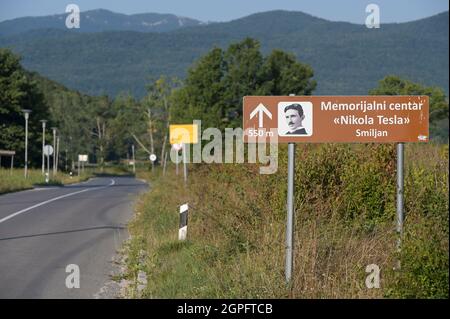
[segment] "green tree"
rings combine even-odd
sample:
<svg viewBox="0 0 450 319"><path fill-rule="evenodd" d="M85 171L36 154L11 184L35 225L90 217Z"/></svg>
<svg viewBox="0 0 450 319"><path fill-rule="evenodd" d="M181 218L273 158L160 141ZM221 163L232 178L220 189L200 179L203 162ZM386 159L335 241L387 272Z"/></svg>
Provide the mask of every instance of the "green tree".
<svg viewBox="0 0 450 319"><path fill-rule="evenodd" d="M275 49L269 56L264 57L260 51L260 43L252 38L247 38L240 42L230 45L226 51L216 47L197 61L189 71L184 86L173 94L174 101L173 118L178 121L188 123L195 119L201 119L204 126L216 127L222 129L226 127L236 127L241 125L242 100L245 95L285 95L293 93L299 95L310 95L316 86L316 82L312 79L313 73L312 68L297 61L293 55Z"/></svg>
<svg viewBox="0 0 450 319"><path fill-rule="evenodd" d="M425 95L429 96L430 110L430 138L436 141L441 141L448 142L448 123L449 107L448 100L443 90L437 87L427 87L393 75L389 75L379 81L378 87L375 88L369 91L369 94L374 95Z"/></svg>
<svg viewBox="0 0 450 319"><path fill-rule="evenodd" d="M314 73L311 67L305 64L298 63L294 55L280 50L274 50L266 59L261 72L261 83L260 94L284 95L288 94L305 95L311 95L316 86L316 81L312 80Z"/></svg>
<svg viewBox="0 0 450 319"><path fill-rule="evenodd" d="M226 70L223 50L219 48L215 48L200 59L189 69L187 77L182 88L175 91L173 97L173 106L172 111L173 119L181 123L188 123L195 119L201 119L206 126L213 126L222 121L225 105L224 96L226 87L223 80Z"/></svg>
<svg viewBox="0 0 450 319"><path fill-rule="evenodd" d="M114 151L121 153L130 148L131 144L135 144L137 156L145 155L146 159L150 153L157 154L158 161L162 161L168 145L168 132L171 114L172 101L171 97L174 89L179 83L178 78L170 78L163 76L147 85L147 94L142 100L138 101L134 100L130 95L119 95L114 101L112 106L115 115L113 120L112 129L114 140L112 147L114 144Z"/></svg>
<svg viewBox="0 0 450 319"><path fill-rule="evenodd" d="M131 150L131 145L134 144L133 134L140 136L141 132L145 132L145 122L140 103L133 98L129 93L121 93L113 101L112 106L115 117L111 119L111 126L112 136L114 136L109 145L108 159L116 159L121 157L130 156Z"/></svg>
<svg viewBox="0 0 450 319"><path fill-rule="evenodd" d="M173 99L171 98L173 91L181 82L176 78L170 78L162 76L147 87L148 93L146 101L150 103L150 107L148 107L148 122L149 124L148 129L153 143L155 143L153 134L156 133L158 140L158 145L160 145L160 156L159 158L162 162L168 142L169 126L171 122L171 111L173 107Z"/></svg>
<svg viewBox="0 0 450 319"><path fill-rule="evenodd" d="M29 144L28 148L29 158L29 164L35 166L40 165L41 159L41 124L39 120L46 118L48 119L48 111L43 96L32 77L24 70L20 64L20 58L7 49L0 49L0 149L15 150L16 154L17 162L23 165L24 157L24 151L25 121L21 109L28 109L32 110L29 121Z"/></svg>
<svg viewBox="0 0 450 319"><path fill-rule="evenodd" d="M91 111L94 122L91 133L94 137L96 141L96 151L97 162L103 167L106 157L108 148L112 138L111 125L111 119L115 118L115 113L113 108L111 107L112 103L108 96L102 96L94 102L94 106Z"/></svg>

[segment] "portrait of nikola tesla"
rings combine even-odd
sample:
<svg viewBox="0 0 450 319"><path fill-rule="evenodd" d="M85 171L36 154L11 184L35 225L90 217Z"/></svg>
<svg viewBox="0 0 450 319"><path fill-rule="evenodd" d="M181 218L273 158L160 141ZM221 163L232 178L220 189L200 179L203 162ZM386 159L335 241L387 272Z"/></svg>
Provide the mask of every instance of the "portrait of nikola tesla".
<svg viewBox="0 0 450 319"><path fill-rule="evenodd" d="M289 130L284 134L289 135L306 135L308 134L306 130L302 124L305 119L304 111L302 105L298 103L287 105L284 109L284 114L286 121Z"/></svg>

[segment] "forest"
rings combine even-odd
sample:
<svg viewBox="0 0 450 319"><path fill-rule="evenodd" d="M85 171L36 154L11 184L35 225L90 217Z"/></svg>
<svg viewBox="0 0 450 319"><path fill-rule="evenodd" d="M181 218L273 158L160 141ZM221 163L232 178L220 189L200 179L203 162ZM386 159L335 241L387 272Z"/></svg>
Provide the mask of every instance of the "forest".
<svg viewBox="0 0 450 319"><path fill-rule="evenodd" d="M227 49L213 48L190 67L184 80L174 77L162 76L142 84L146 89L146 95L139 100L129 92L123 92L114 97L105 95L90 96L71 89L23 68L19 57L7 49L0 49L0 115L0 149L13 150L17 152L17 165L23 166L24 140L24 118L21 109L32 109L29 124L29 165L39 167L41 159L42 127L40 120L47 120L47 143L52 144L50 128L56 127L61 145L60 149L61 163L68 162L72 169L78 154L89 154L92 163L103 165L107 162L117 162L125 158L130 158L132 145L136 145L137 158L143 160L148 159L148 153L157 154L159 159L164 158L164 154L168 149L168 125L176 123L190 123L194 120L202 120L203 127L215 127L220 129L240 127L242 122L242 97L246 95L284 95L288 92L298 95L313 95L317 85L313 70L308 64L298 61L294 55L281 50L273 50L269 55L264 55L257 40L247 38L230 45ZM433 142L448 143L448 99L441 88L424 86L396 76L389 75L379 81L379 85L367 93L374 95L428 95L430 99L430 135Z"/></svg>

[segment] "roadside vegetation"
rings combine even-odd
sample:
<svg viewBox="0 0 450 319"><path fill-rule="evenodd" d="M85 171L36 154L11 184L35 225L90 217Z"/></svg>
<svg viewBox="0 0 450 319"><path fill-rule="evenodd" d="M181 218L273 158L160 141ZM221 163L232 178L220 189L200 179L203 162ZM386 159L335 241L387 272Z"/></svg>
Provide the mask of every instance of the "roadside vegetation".
<svg viewBox="0 0 450 319"><path fill-rule="evenodd" d="M41 162L41 119L48 119L48 128L56 126L61 140L61 162L72 166L78 154L88 154L90 163L97 163L98 170L86 174L129 174L129 167L111 166L107 164L133 161L149 166L149 154L156 154L157 160L148 171L138 168L137 176L150 182L150 192L141 196L136 207L136 219L129 225L132 238L129 247L127 279L137 283L140 271L147 273L148 285L142 292L132 292L132 297L157 298L418 298L448 298L448 105L448 98L440 87L428 87L388 73L368 95L426 95L430 97L430 144L406 144L405 229L401 253L396 251L395 214L395 144L306 144L297 146L296 184L295 269L292 285L288 288L284 281L284 257L286 190L286 148L280 144L278 173L271 175L260 175L258 166L249 164L207 164L189 165L189 184L184 188L182 175L176 175L174 166L170 162L164 175L161 168L170 146L168 132L169 124L188 124L201 119L203 128L236 128L242 126L242 97L249 95L313 95L318 85L312 67L301 61L292 53L279 50L263 53L260 41L248 37L225 48L215 47L190 66L183 80L162 75L146 86L147 94L140 100L125 92L115 97L84 95L23 69L19 58L6 49L0 49L0 91L6 94L0 94L0 149L17 151L17 163L24 163L24 121L21 109L33 107L29 125L29 168ZM0 193L29 188L44 181L39 169L30 171L30 178L25 180L21 169L10 175L8 170L0 170ZM178 242L178 206L187 202L190 206L187 242ZM377 264L382 272L381 289L367 289L365 268L368 264ZM62 174L50 182L56 185L76 181ZM399 259L402 270L393 270Z"/></svg>
<svg viewBox="0 0 450 319"><path fill-rule="evenodd" d="M0 168L0 194L30 189L34 187L53 186L61 186L85 181L92 177L99 176L109 176L132 175L132 171L127 167L123 165L106 165L104 168L87 168L78 177L76 172L71 176L66 172L58 172L54 178L50 172L50 179L48 183L46 183L45 178L40 169L28 169L28 178L24 178L24 169L13 169L12 173L9 169L4 169Z"/></svg>
<svg viewBox="0 0 450 319"><path fill-rule="evenodd" d="M260 175L257 164L205 164L189 165L189 184L184 188L182 176L175 176L173 165L169 165L164 176L159 167L151 173L139 174L150 181L150 191L142 196L136 207L136 219L129 225L132 237L129 247L127 278L137 284L138 273L146 272L148 280L147 288L140 292L134 291L130 295L146 298L448 298L448 212L448 135L437 128L442 121L448 121L448 100L441 88L427 87L393 75L389 75L379 81L378 86L368 93L374 95L428 95L430 99L430 144L406 144L405 215L404 231L401 253L396 250L397 237L395 223L396 156L394 144L303 144L297 146L295 209L295 269L291 287L286 287L284 275L286 206L286 145L279 145L279 171L272 175ZM224 50L214 48L192 66L182 87L174 89L169 98L169 117L172 123L191 123L195 119L201 119L203 127L239 127L243 121L240 115L242 97L246 95L311 95L316 85L311 67L298 62L292 55L276 51L265 57L261 54L258 41L247 39ZM188 241L178 242L179 206L189 202ZM366 265L377 264L381 270L381 289L366 288ZM157 104L166 100L155 94Z"/></svg>
<svg viewBox="0 0 450 319"><path fill-rule="evenodd" d="M77 183L86 180L93 175L91 171L87 171L79 176L75 174L71 177L69 174L60 172L55 177L51 177L48 184L45 181L45 176L43 176L41 170L37 169L32 169L28 170L28 178L25 179L23 169L14 169L12 172L8 169L0 169L0 194L34 188L34 186L56 186L54 185L60 186L67 184Z"/></svg>
<svg viewBox="0 0 450 319"><path fill-rule="evenodd" d="M139 269L148 275L148 284L140 296L146 298L448 298L448 221L448 145L407 145L405 161L405 219L402 249L399 255L396 250L395 215L395 146L370 144L353 145L337 144L324 145L298 145L297 150L295 205L295 262L292 286L286 287L284 276L286 205L286 149L281 147L279 157L279 171L272 175L260 175L256 165L240 164L190 165L188 188L184 187L181 172L178 177L172 164L163 177L162 172L138 174L150 181L151 191L141 196L136 209L136 218L130 225L132 239L129 245L128 268L127 278L136 283ZM189 202L188 241L178 242L179 205ZM368 289L365 284L366 268L370 264L377 264L381 270L381 289ZM394 270L398 259L401 263L401 270Z"/></svg>

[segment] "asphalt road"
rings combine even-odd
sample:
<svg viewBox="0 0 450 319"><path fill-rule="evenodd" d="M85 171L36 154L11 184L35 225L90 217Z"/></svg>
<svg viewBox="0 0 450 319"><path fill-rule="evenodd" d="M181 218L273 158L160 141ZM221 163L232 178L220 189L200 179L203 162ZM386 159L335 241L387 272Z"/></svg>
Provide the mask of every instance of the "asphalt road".
<svg viewBox="0 0 450 319"><path fill-rule="evenodd" d="M0 196L0 298L93 298L109 279L113 266L111 262L112 258L128 235L126 225L133 215L133 200L138 193L146 189L146 184L131 177L99 177L83 183L62 187L38 189L8 194ZM66 267L71 264L78 265L80 273L80 288L66 288L66 277L74 275L73 269L66 273Z"/></svg>

